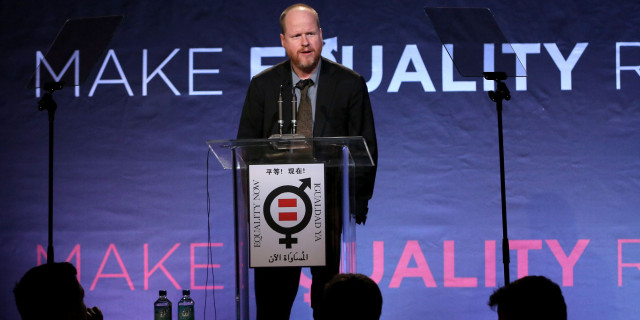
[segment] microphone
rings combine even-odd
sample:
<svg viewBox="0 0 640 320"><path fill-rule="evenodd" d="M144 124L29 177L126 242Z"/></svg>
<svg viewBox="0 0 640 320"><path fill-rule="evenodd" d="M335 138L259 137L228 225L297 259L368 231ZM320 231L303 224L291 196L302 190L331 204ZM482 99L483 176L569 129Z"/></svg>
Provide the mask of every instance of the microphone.
<svg viewBox="0 0 640 320"><path fill-rule="evenodd" d="M292 98L291 102L292 106L292 121L291 119L292 127L292 134L296 134L297 126L296 113L297 115L297 98L295 92L295 86L292 86Z"/></svg>
<svg viewBox="0 0 640 320"><path fill-rule="evenodd" d="M283 98L283 91L291 84L290 80L286 80L280 84L277 101L278 112L273 114L273 119L271 123L273 124L278 123L279 133L275 133L270 136L269 139L279 139L283 138L284 127L283 104L284 103Z"/></svg>
<svg viewBox="0 0 640 320"><path fill-rule="evenodd" d="M285 84L281 84L280 87L279 91L278 104L278 118L279 130L279 134L282 135L283 133L283 123L284 125L282 109L283 102L282 93L283 85Z"/></svg>

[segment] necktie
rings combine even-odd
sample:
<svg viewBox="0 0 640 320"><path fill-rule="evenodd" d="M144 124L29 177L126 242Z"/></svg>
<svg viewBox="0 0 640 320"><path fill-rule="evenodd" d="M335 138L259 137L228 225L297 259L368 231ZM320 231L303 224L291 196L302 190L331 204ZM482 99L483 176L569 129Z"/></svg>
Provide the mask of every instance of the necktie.
<svg viewBox="0 0 640 320"><path fill-rule="evenodd" d="M309 88L314 82L310 79L304 79L306 80L301 80L296 84L296 88L299 88L301 91L301 95L300 102L297 113L297 133L305 136L303 137L309 138L313 137L313 125L312 108L310 99L308 93Z"/></svg>

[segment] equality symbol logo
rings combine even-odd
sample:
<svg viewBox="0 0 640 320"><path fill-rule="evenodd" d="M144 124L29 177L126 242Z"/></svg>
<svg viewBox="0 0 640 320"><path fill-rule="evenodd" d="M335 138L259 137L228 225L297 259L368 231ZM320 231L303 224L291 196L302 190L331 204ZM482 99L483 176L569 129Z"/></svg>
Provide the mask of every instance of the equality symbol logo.
<svg viewBox="0 0 640 320"><path fill-rule="evenodd" d="M279 239L279 244L285 244L286 248L290 249L294 243L298 243L298 239L291 236L301 231L308 225L312 217L312 205L310 197L303 191L308 188L311 189L311 178L299 179L303 183L298 187L289 185L281 186L275 189L266 197L264 207L264 214L267 224L275 231L286 236ZM279 222L298 221L298 203L299 199L303 202L304 206L303 216L299 223L290 227L283 226ZM284 197L278 199L278 222L275 221L271 212L271 206L274 200L279 196L287 193L295 195L295 197Z"/></svg>

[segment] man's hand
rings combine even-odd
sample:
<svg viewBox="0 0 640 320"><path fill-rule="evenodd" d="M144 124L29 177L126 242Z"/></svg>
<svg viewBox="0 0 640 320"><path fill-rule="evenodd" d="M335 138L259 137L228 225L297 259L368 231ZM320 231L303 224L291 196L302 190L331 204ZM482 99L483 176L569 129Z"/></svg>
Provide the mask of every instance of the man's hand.
<svg viewBox="0 0 640 320"><path fill-rule="evenodd" d="M95 306L91 308L87 308L87 320L103 320L103 315L101 311L98 307Z"/></svg>
<svg viewBox="0 0 640 320"><path fill-rule="evenodd" d="M357 224L359 224L364 225L366 221L368 210L368 201L366 200L356 200L355 211L355 219Z"/></svg>

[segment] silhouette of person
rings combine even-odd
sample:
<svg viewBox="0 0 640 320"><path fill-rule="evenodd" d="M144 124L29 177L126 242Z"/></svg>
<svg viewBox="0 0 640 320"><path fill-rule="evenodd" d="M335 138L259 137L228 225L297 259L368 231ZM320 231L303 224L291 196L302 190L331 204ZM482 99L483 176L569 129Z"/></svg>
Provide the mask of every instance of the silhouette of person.
<svg viewBox="0 0 640 320"><path fill-rule="evenodd" d="M361 274L346 273L337 275L325 286L324 299L324 310L325 320L345 320L349 319L370 320L378 320L381 314L383 301L381 292L377 284L371 279L365 275Z"/></svg>
<svg viewBox="0 0 640 320"><path fill-rule="evenodd" d="M39 320L44 319L67 320L103 320L103 315L98 307L87 308L84 302L84 290L76 278L77 272L72 264L65 262L40 265L29 270L16 285L13 291L18 310L23 320Z"/></svg>
<svg viewBox="0 0 640 320"><path fill-rule="evenodd" d="M544 276L526 276L496 290L490 297L488 304L494 311L497 306L498 320L567 320L567 315L566 304L559 286Z"/></svg>

